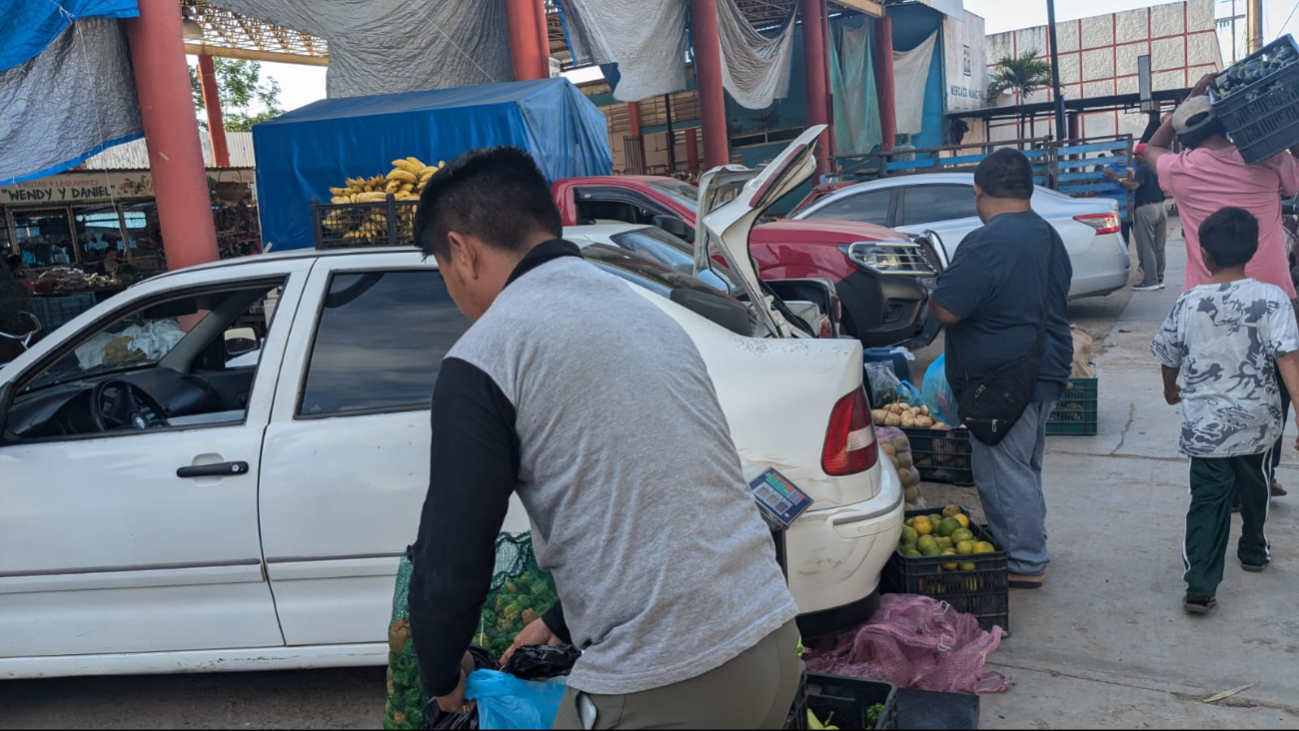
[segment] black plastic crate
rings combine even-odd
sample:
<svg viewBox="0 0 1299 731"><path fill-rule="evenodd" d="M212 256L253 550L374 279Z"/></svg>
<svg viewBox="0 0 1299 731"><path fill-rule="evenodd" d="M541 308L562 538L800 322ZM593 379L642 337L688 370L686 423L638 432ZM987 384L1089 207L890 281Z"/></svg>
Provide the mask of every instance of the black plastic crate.
<svg viewBox="0 0 1299 731"><path fill-rule="evenodd" d="M997 545L985 528L970 522L970 528L977 540L992 543L997 550L991 553L953 556L917 557L908 558L895 549L881 577L882 593L912 594L927 596L947 603L958 611L975 616L984 630L989 632L994 625L1009 633L1008 553ZM941 571L942 564L969 563L976 565L973 571ZM905 518L932 515L942 509L906 511ZM967 517L969 512L962 508Z"/></svg>
<svg viewBox="0 0 1299 731"><path fill-rule="evenodd" d="M967 429L938 430L934 429L902 428L903 433L907 436L911 446L913 463L924 481L949 483L960 486L974 486L975 482L972 468L970 434Z"/></svg>
<svg viewBox="0 0 1299 731"><path fill-rule="evenodd" d="M830 675L809 673L807 679L808 707L821 723L844 729L897 729L896 687L891 683ZM884 709L877 724L869 727L866 722L868 709L877 704L884 704Z"/></svg>
<svg viewBox="0 0 1299 731"><path fill-rule="evenodd" d="M1256 164L1284 151L1299 143L1299 47L1292 36L1288 35L1269 44L1240 62L1236 66L1253 63L1265 57L1272 57L1283 48L1287 48L1292 55L1286 66L1244 86L1231 87L1227 96L1222 97L1214 86L1214 109L1231 139L1235 143L1246 163Z"/></svg>
<svg viewBox="0 0 1299 731"><path fill-rule="evenodd" d="M94 293L84 292L69 295L55 296L32 296L30 311L41 323L42 328L41 337L45 336L97 305L97 299Z"/></svg>
<svg viewBox="0 0 1299 731"><path fill-rule="evenodd" d="M389 194L385 201L320 205L318 200L312 200L312 215L316 249L326 249L369 247L415 247L414 224L418 200L397 201Z"/></svg>
<svg viewBox="0 0 1299 731"><path fill-rule="evenodd" d="M1098 412L1099 380L1097 376L1092 378L1070 378L1064 395L1058 402L1049 417L1046 429L1047 435L1061 435L1092 436L1098 434Z"/></svg>

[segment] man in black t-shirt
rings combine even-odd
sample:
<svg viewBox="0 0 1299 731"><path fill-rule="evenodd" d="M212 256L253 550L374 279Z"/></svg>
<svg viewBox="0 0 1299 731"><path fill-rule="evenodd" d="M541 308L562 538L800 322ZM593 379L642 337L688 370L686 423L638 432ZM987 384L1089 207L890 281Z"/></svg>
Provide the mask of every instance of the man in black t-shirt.
<svg viewBox="0 0 1299 731"><path fill-rule="evenodd" d="M1046 422L1056 402L1063 395L1071 370L1073 351L1066 304L1072 278L1072 265L1059 235L1050 224L1032 210L1033 174L1029 160L1017 150L1001 149L988 156L975 171L976 206L985 225L967 236L958 247L949 268L941 275L929 306L937 319L947 327L945 356L948 379L961 401L962 389L1026 355L1035 347L1040 323L1045 322L1043 350L1032 402L1004 439L993 447L972 438L972 465L979 494L994 539L1008 551L1012 588L1037 588L1043 583L1048 559L1042 479Z"/></svg>
<svg viewBox="0 0 1299 731"><path fill-rule="evenodd" d="M1165 248L1167 233L1167 214L1165 206L1165 195L1160 186L1156 172L1146 163L1145 152L1146 144L1139 144L1134 153L1135 165L1127 180L1119 180L1117 173L1107 169L1106 177L1117 181L1126 190L1135 192L1135 199L1132 229L1137 245L1140 266L1144 280L1134 287L1134 291L1156 291L1164 288Z"/></svg>

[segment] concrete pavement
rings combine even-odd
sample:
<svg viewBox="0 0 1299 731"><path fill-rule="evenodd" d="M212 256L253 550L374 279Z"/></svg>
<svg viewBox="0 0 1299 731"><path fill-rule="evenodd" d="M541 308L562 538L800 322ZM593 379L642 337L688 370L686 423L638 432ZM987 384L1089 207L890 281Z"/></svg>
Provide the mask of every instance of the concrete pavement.
<svg viewBox="0 0 1299 731"><path fill-rule="evenodd" d="M1150 340L1178 297L1185 264L1184 242L1178 237L1169 241L1168 290L1135 294L1104 340L1097 358L1100 377L1100 434L1095 437L1052 437L1048 446L1045 477L1052 559L1047 586L1038 592L1011 591L1011 636L991 658L990 666L1009 675L1014 685L1007 694L983 696L982 728L1299 728L1299 613L1294 608L1299 589L1299 495L1274 501L1268 529L1275 562L1264 575L1245 574L1234 559L1234 542L1240 534L1237 517L1218 612L1207 618L1189 618L1179 607L1183 595L1181 547L1187 492L1188 462L1176 453L1181 412L1164 404L1159 370L1148 350ZM1281 477L1283 484L1299 487L1299 463L1292 445L1288 447ZM1244 685L1249 688L1211 705L1203 699Z"/></svg>

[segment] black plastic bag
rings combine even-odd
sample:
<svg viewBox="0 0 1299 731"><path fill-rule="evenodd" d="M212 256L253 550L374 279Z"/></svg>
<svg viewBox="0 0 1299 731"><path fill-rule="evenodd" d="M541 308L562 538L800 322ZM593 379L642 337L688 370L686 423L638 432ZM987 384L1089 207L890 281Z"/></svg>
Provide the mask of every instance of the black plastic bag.
<svg viewBox="0 0 1299 731"><path fill-rule="evenodd" d="M477 710L463 714L444 713L438 706L435 699L430 699L425 709L426 728L438 730L457 731L465 730L476 731L479 727ZM474 670L500 670L499 664L489 651L473 644L468 651L474 661Z"/></svg>
<svg viewBox="0 0 1299 731"><path fill-rule="evenodd" d="M543 681L551 678L568 675L577 661L581 656L581 652L571 645L541 646L525 647L518 649L501 670L523 680L534 681Z"/></svg>

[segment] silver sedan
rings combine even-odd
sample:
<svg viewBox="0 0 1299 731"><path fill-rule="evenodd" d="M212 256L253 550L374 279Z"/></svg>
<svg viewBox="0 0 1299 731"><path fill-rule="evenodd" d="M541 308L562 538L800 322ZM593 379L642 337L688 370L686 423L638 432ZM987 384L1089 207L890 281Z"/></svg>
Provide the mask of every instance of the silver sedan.
<svg viewBox="0 0 1299 731"><path fill-rule="evenodd" d="M901 176L849 185L804 203L790 217L797 219L824 219L868 222L911 234L933 229L940 235L949 255L953 255L963 239L982 225L975 208L973 173L935 173ZM1129 284L1131 262L1122 234L1117 201L1109 198L1074 198L1038 185L1032 200L1033 209L1053 225L1061 237L1070 256L1074 274L1070 294L1073 298L1105 295L1125 287Z"/></svg>

